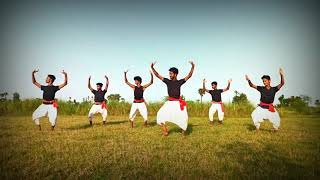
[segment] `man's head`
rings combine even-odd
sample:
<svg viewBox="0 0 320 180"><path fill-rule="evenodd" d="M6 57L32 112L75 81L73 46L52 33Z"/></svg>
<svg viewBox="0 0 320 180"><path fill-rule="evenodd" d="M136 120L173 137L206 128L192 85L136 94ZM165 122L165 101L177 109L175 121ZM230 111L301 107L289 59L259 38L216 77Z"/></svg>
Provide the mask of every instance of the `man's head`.
<svg viewBox="0 0 320 180"><path fill-rule="evenodd" d="M212 89L216 89L217 87L217 83L218 82L214 81L211 83Z"/></svg>
<svg viewBox="0 0 320 180"><path fill-rule="evenodd" d="M264 86L270 86L271 79L269 75L263 75L261 78L263 82Z"/></svg>
<svg viewBox="0 0 320 180"><path fill-rule="evenodd" d="M169 76L171 80L176 79L179 72L177 68L173 67L169 69Z"/></svg>
<svg viewBox="0 0 320 180"><path fill-rule="evenodd" d="M97 86L97 90L101 90L103 85L102 83L97 83L96 86Z"/></svg>
<svg viewBox="0 0 320 180"><path fill-rule="evenodd" d="M46 83L50 83L51 84L55 81L56 77L53 75L49 74L46 79Z"/></svg>
<svg viewBox="0 0 320 180"><path fill-rule="evenodd" d="M142 82L142 78L139 76L135 76L134 79L135 83L138 87L139 84L140 86Z"/></svg>

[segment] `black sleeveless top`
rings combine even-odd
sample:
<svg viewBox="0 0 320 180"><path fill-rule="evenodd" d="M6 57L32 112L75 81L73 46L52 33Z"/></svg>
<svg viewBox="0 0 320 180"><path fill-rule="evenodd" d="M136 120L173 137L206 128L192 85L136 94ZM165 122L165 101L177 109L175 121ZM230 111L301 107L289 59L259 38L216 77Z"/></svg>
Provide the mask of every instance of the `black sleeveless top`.
<svg viewBox="0 0 320 180"><path fill-rule="evenodd" d="M143 99L143 95L144 89L143 91L143 86L137 87L139 86L135 86L134 93L134 99L137 100L142 100Z"/></svg>

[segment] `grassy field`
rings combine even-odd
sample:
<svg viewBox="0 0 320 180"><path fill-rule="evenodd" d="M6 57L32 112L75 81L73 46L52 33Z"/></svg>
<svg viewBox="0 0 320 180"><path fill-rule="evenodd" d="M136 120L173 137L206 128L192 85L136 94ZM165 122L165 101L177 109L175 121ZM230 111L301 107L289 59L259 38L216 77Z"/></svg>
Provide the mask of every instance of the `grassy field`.
<svg viewBox="0 0 320 180"><path fill-rule="evenodd" d="M1 179L73 179L77 178L90 179L120 178L133 179L229 179L320 179L320 117L305 117L283 118L281 129L278 133L271 133L271 124L267 122L263 123L259 133L255 133L254 128L249 118L226 118L224 125L210 127L206 118L190 118L188 131L189 135L184 138L177 126L169 123L170 131L169 137L162 137L160 128L155 124L155 118L151 117L149 128L143 127L143 122L140 117L136 119L136 127L131 129L126 117L109 116L107 126L102 126L101 118L96 115L93 127L89 127L86 116L60 116L56 130L52 133L47 119L42 120L42 132L38 131L29 116L12 117L8 116L0 116L0 145Z"/></svg>

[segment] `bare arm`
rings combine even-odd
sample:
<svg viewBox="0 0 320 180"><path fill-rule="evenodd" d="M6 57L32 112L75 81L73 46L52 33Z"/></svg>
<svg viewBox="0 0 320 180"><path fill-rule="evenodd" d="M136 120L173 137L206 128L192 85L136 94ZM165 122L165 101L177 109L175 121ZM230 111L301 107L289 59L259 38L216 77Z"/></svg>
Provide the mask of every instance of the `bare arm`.
<svg viewBox="0 0 320 180"><path fill-rule="evenodd" d="M36 73L40 70L34 70L32 73L32 83L39 88L41 88L41 84L38 83L35 78L35 73Z"/></svg>
<svg viewBox="0 0 320 180"><path fill-rule="evenodd" d="M195 65L193 62L194 61L189 61L189 62L192 66L190 71L189 74L183 79L186 81L191 78L194 71Z"/></svg>
<svg viewBox="0 0 320 180"><path fill-rule="evenodd" d="M232 81L232 79L230 79L229 81L228 79L228 84L226 88L222 90L224 91L222 92L228 91L230 89L230 85Z"/></svg>
<svg viewBox="0 0 320 180"><path fill-rule="evenodd" d="M205 88L205 85L206 81L207 80L203 79L203 90L205 90L205 92L209 93L209 90Z"/></svg>
<svg viewBox="0 0 320 180"><path fill-rule="evenodd" d="M151 81L147 84L143 86L143 88L144 90L153 84L153 75L151 71L150 70L151 80Z"/></svg>
<svg viewBox="0 0 320 180"><path fill-rule="evenodd" d="M164 79L164 77L159 74L155 69L154 66L156 63L157 62L153 62L151 65L151 68L155 76L158 77L162 82Z"/></svg>
<svg viewBox="0 0 320 180"><path fill-rule="evenodd" d="M282 87L285 83L284 77L284 73L282 69L280 67L279 72L281 79L281 81L279 85L278 86L277 85L278 89L282 88Z"/></svg>
<svg viewBox="0 0 320 180"><path fill-rule="evenodd" d="M136 86L132 84L128 81L127 77L127 73L128 71L127 69L124 73L125 83L130 86L130 87L134 89L135 87Z"/></svg>
<svg viewBox="0 0 320 180"><path fill-rule="evenodd" d="M253 87L251 88L257 89L257 86L253 84L247 74L246 76L245 76L247 81L248 81L250 87Z"/></svg>
<svg viewBox="0 0 320 180"><path fill-rule="evenodd" d="M108 89L109 84L109 80L107 76L105 74L106 81L106 85L104 90L107 91Z"/></svg>
<svg viewBox="0 0 320 180"><path fill-rule="evenodd" d="M66 73L63 69L62 74L64 74L64 82L63 83L59 85L59 89L61 89L67 85L68 81L67 73Z"/></svg>
<svg viewBox="0 0 320 180"><path fill-rule="evenodd" d="M91 86L91 76L89 76L88 81L88 88L91 90L89 91L93 91L93 88Z"/></svg>

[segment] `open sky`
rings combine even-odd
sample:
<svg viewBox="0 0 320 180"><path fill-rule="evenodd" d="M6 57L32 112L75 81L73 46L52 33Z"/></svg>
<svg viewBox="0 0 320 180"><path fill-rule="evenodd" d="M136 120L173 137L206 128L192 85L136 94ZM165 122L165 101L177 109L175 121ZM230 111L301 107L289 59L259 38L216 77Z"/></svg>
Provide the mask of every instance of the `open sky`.
<svg viewBox="0 0 320 180"><path fill-rule="evenodd" d="M57 98L67 99L71 97L81 101L83 97L92 96L87 87L87 76L92 75L92 83L104 82L104 74L110 78L109 94L118 93L128 101L133 100L133 92L123 81L123 71L129 68L129 79L133 82L134 75L140 75L143 79L143 84L150 80L150 63L155 60L159 62L155 68L164 76L168 76L168 69L173 66L179 67L180 73L178 77L182 78L189 72L190 66L187 61L191 59L197 64L194 75L182 88L182 93L188 99L194 100L199 99L198 89L202 86L202 79L206 77L208 89L211 81L217 81L220 88L224 88L229 78L233 79L230 91L223 94L223 100L227 102L232 100L235 90L247 94L252 102L259 102L259 93L247 85L244 77L247 73L255 84L262 84L260 77L265 74L269 74L272 79L272 84L276 85L281 81L278 72L279 66L284 69L286 82L285 86L277 95L291 96L300 94L311 96L313 100L320 99L319 88L319 22L317 18L319 14L319 5L314 3L279 1L256 3L248 1L156 1L152 0L144 2L120 1L84 1L80 2L72 1L43 2L39 1L18 3L4 3L1 8L1 46L0 55L1 65L0 92L19 92L23 98L41 97L41 91L31 83L31 73L34 68L41 71L36 75L38 82L43 83L47 74L51 73L57 76L56 84L62 83L64 77L60 73L63 69L69 73L69 85L57 94ZM166 85L156 78L155 83L145 93L145 99L152 101L160 100L167 95ZM210 100L210 95L205 95L204 100Z"/></svg>

